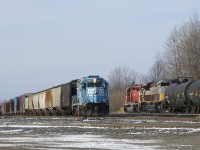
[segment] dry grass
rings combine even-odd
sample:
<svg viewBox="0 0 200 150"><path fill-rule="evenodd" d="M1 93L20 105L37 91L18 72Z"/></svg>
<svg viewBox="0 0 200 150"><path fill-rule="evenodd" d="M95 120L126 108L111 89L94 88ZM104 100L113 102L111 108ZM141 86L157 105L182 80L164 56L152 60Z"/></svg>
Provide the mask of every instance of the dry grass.
<svg viewBox="0 0 200 150"><path fill-rule="evenodd" d="M120 111L120 108L124 106L123 105L125 96L124 90L123 92L121 91L122 92L111 91L110 94L110 112L113 113L111 112L116 112Z"/></svg>

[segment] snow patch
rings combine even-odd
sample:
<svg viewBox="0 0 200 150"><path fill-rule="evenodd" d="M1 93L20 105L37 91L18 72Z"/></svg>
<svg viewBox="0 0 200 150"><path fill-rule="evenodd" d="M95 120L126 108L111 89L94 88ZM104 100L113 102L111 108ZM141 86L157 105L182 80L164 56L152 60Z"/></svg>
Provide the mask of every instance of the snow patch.
<svg viewBox="0 0 200 150"><path fill-rule="evenodd" d="M51 134L51 137L37 137L39 138L28 136L30 137L16 137L4 138L0 138L1 142L11 143L9 144L0 144L0 147L11 147L11 146L15 147L17 146L24 147L28 148L29 147L34 149L40 147L45 147L48 149L54 149L58 148L69 149L102 149L119 150L124 149L128 150L137 149L143 149L152 150L156 148L161 148L161 147L154 144L159 142L155 140L137 140L121 139L117 139L107 138L106 136L98 135L68 135L52 136ZM19 144L21 143L26 143L24 144Z"/></svg>

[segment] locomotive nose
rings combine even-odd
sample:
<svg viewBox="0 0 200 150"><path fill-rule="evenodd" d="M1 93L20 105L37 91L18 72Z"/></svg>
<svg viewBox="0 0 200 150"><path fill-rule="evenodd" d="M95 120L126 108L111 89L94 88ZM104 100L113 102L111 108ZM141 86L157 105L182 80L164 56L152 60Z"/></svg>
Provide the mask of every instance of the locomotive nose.
<svg viewBox="0 0 200 150"><path fill-rule="evenodd" d="M94 89L94 94L98 95L99 94L99 90L97 88L95 91Z"/></svg>

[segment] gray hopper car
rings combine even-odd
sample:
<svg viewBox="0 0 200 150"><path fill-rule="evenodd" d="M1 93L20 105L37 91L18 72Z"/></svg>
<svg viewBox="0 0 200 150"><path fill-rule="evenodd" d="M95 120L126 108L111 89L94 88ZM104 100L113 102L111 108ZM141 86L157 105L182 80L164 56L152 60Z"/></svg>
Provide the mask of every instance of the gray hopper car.
<svg viewBox="0 0 200 150"><path fill-rule="evenodd" d="M28 115L64 115L71 114L72 112L72 107L71 109L72 103L72 95L76 95L76 84L77 80L76 80L71 81L71 82L53 87L33 94L25 98L25 114Z"/></svg>

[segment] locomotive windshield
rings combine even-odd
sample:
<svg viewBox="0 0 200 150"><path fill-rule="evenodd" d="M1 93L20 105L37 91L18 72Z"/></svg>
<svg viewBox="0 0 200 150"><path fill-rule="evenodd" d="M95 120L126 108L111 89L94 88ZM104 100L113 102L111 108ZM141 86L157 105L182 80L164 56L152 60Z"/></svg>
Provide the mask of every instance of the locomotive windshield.
<svg viewBox="0 0 200 150"><path fill-rule="evenodd" d="M171 84L167 82L163 83L165 82L161 83L161 86L169 86Z"/></svg>
<svg viewBox="0 0 200 150"><path fill-rule="evenodd" d="M140 91L142 89L139 87L133 87L133 90Z"/></svg>
<svg viewBox="0 0 200 150"><path fill-rule="evenodd" d="M88 83L88 87L102 87L102 83Z"/></svg>

